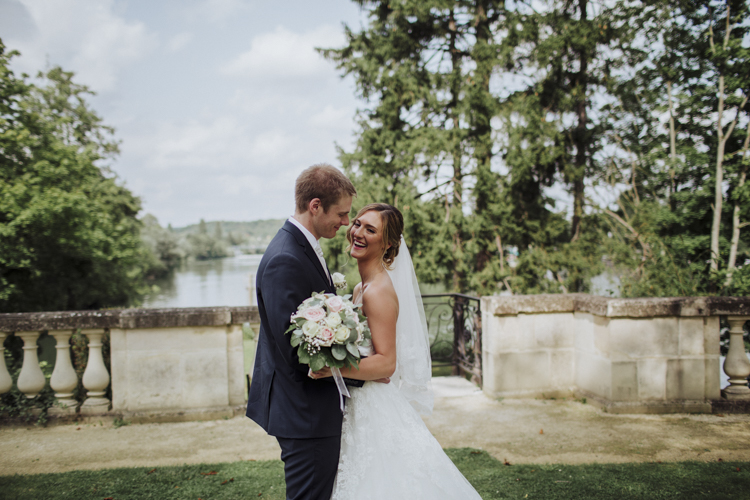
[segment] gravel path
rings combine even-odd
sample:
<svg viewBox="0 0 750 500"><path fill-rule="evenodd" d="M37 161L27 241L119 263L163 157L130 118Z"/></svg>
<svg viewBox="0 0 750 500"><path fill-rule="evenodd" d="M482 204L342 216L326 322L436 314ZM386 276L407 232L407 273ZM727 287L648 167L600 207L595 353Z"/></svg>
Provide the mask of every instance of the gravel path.
<svg viewBox="0 0 750 500"><path fill-rule="evenodd" d="M566 463L668 461L699 460L703 461L730 460L750 461L750 415L611 415L585 404L569 400L490 400L463 378L445 377L434 379L436 398L435 412L424 420L443 447L470 447L484 449L496 458L514 463ZM279 459L279 449L275 439L266 435L257 425L242 415L228 420L132 425L114 428L112 423L52 426L48 428L0 428L0 475L24 474L121 467L151 467L184 464Z"/></svg>

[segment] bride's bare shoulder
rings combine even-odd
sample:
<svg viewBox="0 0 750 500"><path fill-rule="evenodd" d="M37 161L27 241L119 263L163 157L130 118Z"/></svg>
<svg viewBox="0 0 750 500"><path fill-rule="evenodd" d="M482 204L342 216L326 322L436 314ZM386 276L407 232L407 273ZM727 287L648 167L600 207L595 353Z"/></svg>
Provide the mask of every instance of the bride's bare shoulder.
<svg viewBox="0 0 750 500"><path fill-rule="evenodd" d="M398 298L390 278L385 272L380 275L368 285L363 297L366 309L368 305L380 311L386 310L383 308L394 308L398 313Z"/></svg>

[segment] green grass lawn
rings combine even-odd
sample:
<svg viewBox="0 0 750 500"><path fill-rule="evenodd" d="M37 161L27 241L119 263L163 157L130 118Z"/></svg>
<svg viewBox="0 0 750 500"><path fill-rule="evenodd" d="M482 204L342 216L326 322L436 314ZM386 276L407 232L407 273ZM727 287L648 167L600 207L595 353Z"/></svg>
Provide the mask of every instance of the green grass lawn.
<svg viewBox="0 0 750 500"><path fill-rule="evenodd" d="M750 499L750 462L701 462L583 465L506 465L481 451L469 449L451 449L446 452L484 499L681 499ZM262 498L284 500L283 464L279 461L246 461L230 463L148 468L130 468L34 475L0 476L0 498L9 500L102 499L122 500L163 499L213 500Z"/></svg>

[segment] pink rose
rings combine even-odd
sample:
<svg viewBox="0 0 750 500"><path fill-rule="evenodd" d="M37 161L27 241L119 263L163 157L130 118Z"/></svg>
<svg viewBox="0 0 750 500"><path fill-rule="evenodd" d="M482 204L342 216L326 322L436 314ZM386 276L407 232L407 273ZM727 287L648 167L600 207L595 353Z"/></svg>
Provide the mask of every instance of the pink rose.
<svg viewBox="0 0 750 500"><path fill-rule="evenodd" d="M321 341L321 345L326 346L330 346L333 342L335 334L333 330L327 326L323 326L318 332L317 336Z"/></svg>
<svg viewBox="0 0 750 500"><path fill-rule="evenodd" d="M302 315L306 320L316 322L321 320L325 318L326 314L325 310L321 307L313 307L303 311Z"/></svg>
<svg viewBox="0 0 750 500"><path fill-rule="evenodd" d="M344 303L340 296L334 296L326 299L326 304L330 310L330 311L335 312L340 312L344 305Z"/></svg>

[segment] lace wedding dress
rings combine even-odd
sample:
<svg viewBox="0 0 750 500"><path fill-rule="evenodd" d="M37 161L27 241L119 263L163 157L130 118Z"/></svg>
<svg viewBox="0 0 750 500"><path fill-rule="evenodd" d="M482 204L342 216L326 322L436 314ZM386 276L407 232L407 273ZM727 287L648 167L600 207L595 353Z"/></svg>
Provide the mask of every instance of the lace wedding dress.
<svg viewBox="0 0 750 500"><path fill-rule="evenodd" d="M443 451L422 420L419 413L428 414L432 412L433 400L430 382L431 368L426 322L410 256L402 238L400 249L392 271L388 271L399 299L399 316L396 329L397 366L389 384L367 382L362 388L349 388L352 397L347 401L343 423L341 449L337 475L332 500L360 500L407 499L411 500L474 499L481 498Z"/></svg>

